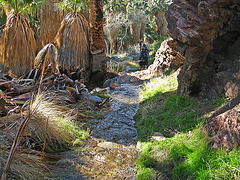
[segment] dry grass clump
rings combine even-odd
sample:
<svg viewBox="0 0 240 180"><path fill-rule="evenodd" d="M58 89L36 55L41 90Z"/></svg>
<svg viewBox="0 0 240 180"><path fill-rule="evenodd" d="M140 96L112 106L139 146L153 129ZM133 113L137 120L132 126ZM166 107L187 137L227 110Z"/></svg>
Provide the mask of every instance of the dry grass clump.
<svg viewBox="0 0 240 180"><path fill-rule="evenodd" d="M52 66L51 67L54 73L59 72L59 70L58 66L59 66L57 62L57 50L55 46L52 44L50 43L45 46L44 47L44 48L40 50L36 57L34 61L34 67L42 70L48 66Z"/></svg>
<svg viewBox="0 0 240 180"><path fill-rule="evenodd" d="M61 26L56 36L55 42L56 46L58 49L58 60L62 68L70 71L74 71L79 67L84 69L86 73L89 73L90 71L91 64L90 59L90 45L88 37L89 37L89 27L88 23L86 19L81 13L75 12L67 14L63 21L62 20ZM86 74L86 79L88 79L89 78L89 74Z"/></svg>
<svg viewBox="0 0 240 180"><path fill-rule="evenodd" d="M9 15L4 29L1 41L1 47L2 45L1 54L1 62L4 66L5 73L6 72L10 70L11 70L14 75L20 76L32 69L33 65L33 61L35 57L36 46L36 42L34 37L34 33L30 26L28 22L21 13L15 13Z"/></svg>
<svg viewBox="0 0 240 180"><path fill-rule="evenodd" d="M32 135L32 141L36 143L40 148L47 152L53 152L58 150L62 150L67 143L72 143L76 138L73 132L69 131L68 127L74 125L74 122L77 118L77 112L65 106L58 105L55 101L56 97L52 94L46 94L48 93L38 96L32 105L33 107L39 103L38 107L35 113L29 123L28 128Z"/></svg>

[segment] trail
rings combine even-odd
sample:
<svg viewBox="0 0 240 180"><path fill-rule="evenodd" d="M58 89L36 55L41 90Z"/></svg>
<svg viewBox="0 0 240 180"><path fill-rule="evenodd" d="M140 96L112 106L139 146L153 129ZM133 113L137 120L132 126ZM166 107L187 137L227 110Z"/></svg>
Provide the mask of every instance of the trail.
<svg viewBox="0 0 240 180"><path fill-rule="evenodd" d="M58 163L57 167L52 171L53 175L53 179L67 179L71 180L78 179L97 179L101 180L118 179L125 179L132 180L136 179L136 171L134 167L134 163L137 158L136 140L137 136L137 131L134 127L135 122L134 117L139 108L139 96L140 92L139 83L136 83L136 78L134 82L131 76L122 76L112 79L110 83L118 82L119 86L112 90L108 90L108 94L110 95L110 109L105 112L105 116L101 119L94 119L88 122L91 124L91 134L85 147L79 152L74 151L61 154L62 158ZM67 165L66 169L63 168Z"/></svg>

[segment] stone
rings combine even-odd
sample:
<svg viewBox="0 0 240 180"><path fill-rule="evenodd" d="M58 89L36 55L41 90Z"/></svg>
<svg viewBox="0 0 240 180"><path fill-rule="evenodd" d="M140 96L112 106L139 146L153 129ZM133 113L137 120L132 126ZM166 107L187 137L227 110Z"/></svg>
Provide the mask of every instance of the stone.
<svg viewBox="0 0 240 180"><path fill-rule="evenodd" d="M151 74L155 74L155 76L159 76L159 74L163 73L165 69L174 70L175 70L182 66L185 59L185 58L182 54L181 56L181 52L177 50L177 41L176 41L171 38L169 38L161 43L161 45L157 52L156 51L155 59L152 65L150 65L149 70Z"/></svg>
<svg viewBox="0 0 240 180"><path fill-rule="evenodd" d="M237 105L237 106L220 114L215 117L211 118L205 127L206 127L208 134L212 140L212 144L213 148L218 149L216 148L224 147L231 150L234 147L238 147L240 144L240 137L239 133L240 129L240 123L239 118L240 114L239 109L239 105Z"/></svg>
<svg viewBox="0 0 240 180"><path fill-rule="evenodd" d="M104 102L105 101L101 98L97 96L92 95L87 93L82 93L82 98L94 104L94 105L98 105Z"/></svg>
<svg viewBox="0 0 240 180"><path fill-rule="evenodd" d="M153 136L152 135L151 139L157 141L162 141L167 139L160 133L158 132L155 132Z"/></svg>
<svg viewBox="0 0 240 180"><path fill-rule="evenodd" d="M178 77L178 93L183 94L198 95L203 97L214 98L225 95L224 88L227 82L225 79L219 79L219 73L222 77L226 77L228 81L239 82L234 76L239 70L239 61L240 53L239 49L240 41L240 28L239 30L240 22L240 2L236 0L220 0L222 1L212 0L205 1L197 0L173 0L173 2L166 13L166 17L168 24L169 33L173 40L177 42L180 46L177 46L177 51L187 59L184 62Z"/></svg>
<svg viewBox="0 0 240 180"><path fill-rule="evenodd" d="M118 88L118 84L116 83L111 83L113 84L110 84L109 88L111 89L109 90L114 90L117 86Z"/></svg>
<svg viewBox="0 0 240 180"><path fill-rule="evenodd" d="M101 88L97 87L93 89L90 93L90 94L99 93L103 93L107 92L108 88Z"/></svg>
<svg viewBox="0 0 240 180"><path fill-rule="evenodd" d="M120 147L120 145L116 143L112 142L101 142L98 144L98 148L99 147L106 149L116 149Z"/></svg>

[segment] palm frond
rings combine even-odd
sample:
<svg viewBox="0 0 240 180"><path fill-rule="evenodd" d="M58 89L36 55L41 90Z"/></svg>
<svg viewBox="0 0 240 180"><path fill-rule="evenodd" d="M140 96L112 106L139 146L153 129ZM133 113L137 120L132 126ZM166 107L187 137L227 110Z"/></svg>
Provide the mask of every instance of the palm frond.
<svg viewBox="0 0 240 180"><path fill-rule="evenodd" d="M84 8L88 6L90 0L63 0L63 1L59 3L59 7L66 10L66 11L71 12L79 12Z"/></svg>
<svg viewBox="0 0 240 180"><path fill-rule="evenodd" d="M35 57L36 45L36 43L33 30L31 28L28 22L21 13L13 13L8 16L6 24L3 33L1 41L1 47L2 45L1 54L1 62L4 66L4 72L8 72L10 69L14 75L20 76L22 75L31 69L32 69L33 65L33 61Z"/></svg>
<svg viewBox="0 0 240 180"><path fill-rule="evenodd" d="M61 23L64 17L64 11L58 8L58 4L59 0L46 0L41 6L39 9L38 16L38 18L40 22L40 27L38 43L38 49L42 49L46 44L55 42L54 41L54 39L61 25Z"/></svg>
<svg viewBox="0 0 240 180"><path fill-rule="evenodd" d="M90 45L88 37L89 37L89 26L87 21L85 17L80 13L68 13L62 22L61 26L57 34L55 41L56 46L58 49L58 60L62 68L67 70L74 71L78 68L83 68L86 72L90 72L90 59L89 61L90 55ZM90 75L86 75L87 77Z"/></svg>
<svg viewBox="0 0 240 180"><path fill-rule="evenodd" d="M42 50L40 50L35 59L34 63L34 67L43 70L43 68L44 68L50 65L54 73L59 72L58 66L59 66L57 62L57 52L56 47L52 44L48 43Z"/></svg>

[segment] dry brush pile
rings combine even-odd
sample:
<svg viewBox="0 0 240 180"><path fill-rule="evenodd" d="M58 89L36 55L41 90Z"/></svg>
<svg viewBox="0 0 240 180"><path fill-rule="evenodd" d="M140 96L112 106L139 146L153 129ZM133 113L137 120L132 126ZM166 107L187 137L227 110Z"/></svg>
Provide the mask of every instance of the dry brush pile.
<svg viewBox="0 0 240 180"><path fill-rule="evenodd" d="M42 180L46 175L48 168L45 159L57 159L57 158L46 153L50 152L55 152L66 149L67 146L72 145L76 142L82 141L84 136L87 136L87 132L82 131L81 127L82 123L80 122L82 119L88 117L78 112L79 108L85 107L84 103L74 104L70 104L62 99L67 99L64 93L49 91L39 95L32 95L32 97L21 106L20 105L16 106L6 103L5 106L7 110L7 115L0 118L0 174L3 174L3 168L11 165L8 176L11 179L35 179L37 175ZM8 157L12 154L11 158Z"/></svg>
<svg viewBox="0 0 240 180"><path fill-rule="evenodd" d="M11 179L34 179L37 175L41 180L45 178L48 167L45 160L47 158L53 159L56 158L45 153L54 152L64 150L67 146L81 143L88 133L82 129L82 120L91 117L78 112L84 111L89 109L85 101L82 97L82 92L87 92L85 85L76 80L75 81L65 74L61 74L57 69L53 69L49 64L54 64L55 60L54 46L50 44L39 53L34 64L40 68L32 70L22 78L16 79L2 73L0 75L0 128L0 173ZM10 173L3 173L5 168ZM47 68L43 68L47 64ZM74 78L74 71L72 75Z"/></svg>

